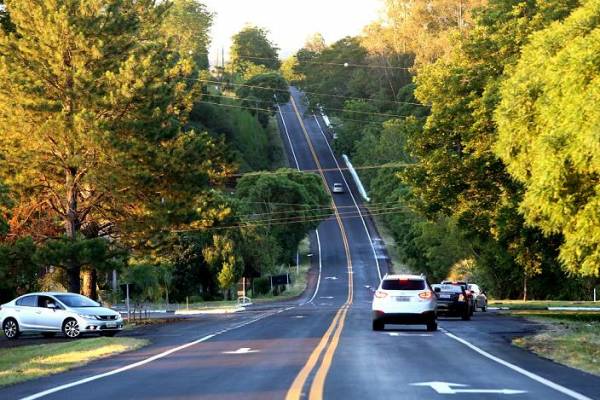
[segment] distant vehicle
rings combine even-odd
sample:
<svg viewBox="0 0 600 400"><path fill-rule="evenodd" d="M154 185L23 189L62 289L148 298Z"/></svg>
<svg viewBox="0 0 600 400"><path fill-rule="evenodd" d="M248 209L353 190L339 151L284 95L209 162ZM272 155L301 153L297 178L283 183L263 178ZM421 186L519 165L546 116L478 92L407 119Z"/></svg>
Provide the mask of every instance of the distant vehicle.
<svg viewBox="0 0 600 400"><path fill-rule="evenodd" d="M335 193L344 193L345 190L343 184L341 183L337 183L337 182L333 184L333 187L332 192Z"/></svg>
<svg viewBox="0 0 600 400"><path fill-rule="evenodd" d="M474 284L468 284L467 286L471 293L474 301L474 306L475 312L478 308L482 310L480 311L487 312L487 306L488 302L486 294L480 289L478 285Z"/></svg>
<svg viewBox="0 0 600 400"><path fill-rule="evenodd" d="M473 302L471 297L467 292L466 286L459 283L453 284L441 284L432 286L437 296L437 312L439 315L454 316L459 316L464 320L470 320L473 313Z"/></svg>
<svg viewBox="0 0 600 400"><path fill-rule="evenodd" d="M379 331L384 329L386 324L426 324L428 332L437 330L436 297L430 285L424 277L413 275L386 275L375 292L372 304L373 315L372 326L373 331Z"/></svg>
<svg viewBox="0 0 600 400"><path fill-rule="evenodd" d="M71 293L45 292L43 293L33 293L21 296L10 302L0 306L0 324L6 337L10 339L16 339L23 332L40 333L47 337L51 337L61 332L70 338L77 338L86 333L98 333L103 336L113 336L123 329L123 320L119 313L103 307L98 303L82 295Z"/></svg>

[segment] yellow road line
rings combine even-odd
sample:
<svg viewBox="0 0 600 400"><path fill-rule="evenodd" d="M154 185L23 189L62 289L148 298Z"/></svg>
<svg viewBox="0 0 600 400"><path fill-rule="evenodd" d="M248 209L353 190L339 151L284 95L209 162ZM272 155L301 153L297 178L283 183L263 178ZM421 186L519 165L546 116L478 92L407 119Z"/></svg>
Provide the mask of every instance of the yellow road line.
<svg viewBox="0 0 600 400"><path fill-rule="evenodd" d="M286 400L299 400L302 394L302 390L310 374L315 367L321 355L326 348L325 354L319 368L316 373L312 383L309 395L309 399L320 400L323 394L325 381L332 362L335 351L339 342L344 325L347 312L353 300L353 285L352 262L347 235L324 173L309 135L293 97L292 96L291 101L292 106L299 121L310 150L326 189L332 199L332 206L341 234L347 261L348 283L348 296L346 301L338 310L333 320L317 346L313 351L302 369L295 379L287 393Z"/></svg>

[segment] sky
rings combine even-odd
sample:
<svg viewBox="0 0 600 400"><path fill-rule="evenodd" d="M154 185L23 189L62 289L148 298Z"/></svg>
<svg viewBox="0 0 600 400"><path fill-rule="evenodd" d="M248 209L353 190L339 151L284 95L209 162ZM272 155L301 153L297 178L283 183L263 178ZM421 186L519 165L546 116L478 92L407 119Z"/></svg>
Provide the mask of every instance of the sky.
<svg viewBox="0 0 600 400"><path fill-rule="evenodd" d="M378 18L382 0L201 0L210 11L216 13L212 30L211 63L216 62L216 57L224 46L226 55L231 43L230 37L238 32L248 23L265 28L270 32L269 39L280 48L280 57L284 58L293 54L304 45L307 37L316 32L322 33L327 43L332 43L348 35L355 35L361 32L364 26L374 21Z"/></svg>

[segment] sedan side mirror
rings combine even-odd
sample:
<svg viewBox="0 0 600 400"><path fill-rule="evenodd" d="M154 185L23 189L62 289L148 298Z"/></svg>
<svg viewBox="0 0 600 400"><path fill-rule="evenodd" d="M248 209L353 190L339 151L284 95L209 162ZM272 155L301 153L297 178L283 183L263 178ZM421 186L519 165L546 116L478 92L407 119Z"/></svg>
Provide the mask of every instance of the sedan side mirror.
<svg viewBox="0 0 600 400"><path fill-rule="evenodd" d="M55 310L59 308L58 307L55 303L48 303L46 307L49 309Z"/></svg>

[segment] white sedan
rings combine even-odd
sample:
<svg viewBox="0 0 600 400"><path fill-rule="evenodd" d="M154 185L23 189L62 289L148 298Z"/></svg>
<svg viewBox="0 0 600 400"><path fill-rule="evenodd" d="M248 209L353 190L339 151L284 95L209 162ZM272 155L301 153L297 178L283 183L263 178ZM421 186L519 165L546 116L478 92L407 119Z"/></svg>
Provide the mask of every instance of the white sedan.
<svg viewBox="0 0 600 400"><path fill-rule="evenodd" d="M103 336L113 336L123 329L124 323L120 314L110 309L103 307L98 303L84 296L72 293L46 292L42 293L33 293L21 296L10 302L0 306L0 325L7 339L16 339L20 334L25 332L40 333L45 336L50 337L61 332L70 338L78 338L84 333L98 333Z"/></svg>

